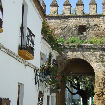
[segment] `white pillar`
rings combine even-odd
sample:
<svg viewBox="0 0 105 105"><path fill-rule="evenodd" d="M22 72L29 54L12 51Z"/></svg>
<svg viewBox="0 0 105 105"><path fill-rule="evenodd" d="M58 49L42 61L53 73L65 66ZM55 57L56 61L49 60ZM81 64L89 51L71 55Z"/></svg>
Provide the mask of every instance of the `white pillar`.
<svg viewBox="0 0 105 105"><path fill-rule="evenodd" d="M82 102L82 97L81 100L81 105L83 105Z"/></svg>
<svg viewBox="0 0 105 105"><path fill-rule="evenodd" d="M90 102L89 100L90 105L92 104L92 100L90 96Z"/></svg>

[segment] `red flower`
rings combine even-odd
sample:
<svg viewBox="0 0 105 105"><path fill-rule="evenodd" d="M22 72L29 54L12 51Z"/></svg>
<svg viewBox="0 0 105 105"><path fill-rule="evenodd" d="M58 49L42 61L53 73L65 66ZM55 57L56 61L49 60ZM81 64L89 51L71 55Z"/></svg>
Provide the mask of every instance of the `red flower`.
<svg viewBox="0 0 105 105"><path fill-rule="evenodd" d="M58 74L57 77L58 78L59 78Z"/></svg>

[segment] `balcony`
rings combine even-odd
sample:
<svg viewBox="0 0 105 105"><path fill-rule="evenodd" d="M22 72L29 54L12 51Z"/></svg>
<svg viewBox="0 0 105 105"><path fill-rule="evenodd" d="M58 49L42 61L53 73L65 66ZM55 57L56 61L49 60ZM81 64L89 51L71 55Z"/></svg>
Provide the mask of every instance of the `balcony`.
<svg viewBox="0 0 105 105"><path fill-rule="evenodd" d="M29 28L27 26L27 34L28 35L24 36L23 28L21 28L21 44L20 46L19 44L18 55L24 59L25 60L33 60L34 58L34 42L35 36ZM26 43L26 44L25 45L25 43Z"/></svg>
<svg viewBox="0 0 105 105"><path fill-rule="evenodd" d="M3 22L1 18L0 19L0 33L2 33L3 32L2 25Z"/></svg>

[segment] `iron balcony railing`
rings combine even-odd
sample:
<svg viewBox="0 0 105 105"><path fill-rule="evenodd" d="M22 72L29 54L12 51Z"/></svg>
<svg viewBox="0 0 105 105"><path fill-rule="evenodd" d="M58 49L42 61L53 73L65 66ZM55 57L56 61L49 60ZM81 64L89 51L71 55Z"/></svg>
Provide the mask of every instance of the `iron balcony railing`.
<svg viewBox="0 0 105 105"><path fill-rule="evenodd" d="M3 1L5 0L0 0L0 17L1 15L0 20L0 28L4 27L3 26Z"/></svg>
<svg viewBox="0 0 105 105"><path fill-rule="evenodd" d="M29 28L27 26L27 30L26 34L28 35L24 35L24 31L23 27L19 28L21 29L21 45L19 45L19 50L26 50L31 54L34 56L34 44L35 36Z"/></svg>

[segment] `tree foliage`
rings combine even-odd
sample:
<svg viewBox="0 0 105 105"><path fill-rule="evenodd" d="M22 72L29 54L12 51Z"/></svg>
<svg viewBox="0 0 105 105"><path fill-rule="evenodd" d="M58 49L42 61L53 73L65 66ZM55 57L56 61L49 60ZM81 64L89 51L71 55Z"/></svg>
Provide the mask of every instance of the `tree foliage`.
<svg viewBox="0 0 105 105"><path fill-rule="evenodd" d="M94 86L95 80L94 76L67 76L66 80L67 81L65 82L70 84L70 87L67 86L66 87L71 94L74 95L78 94L82 97L83 101L83 105L87 105L87 100L90 96L94 96ZM72 87L78 91L76 93L72 93L72 91L70 89L71 86Z"/></svg>

